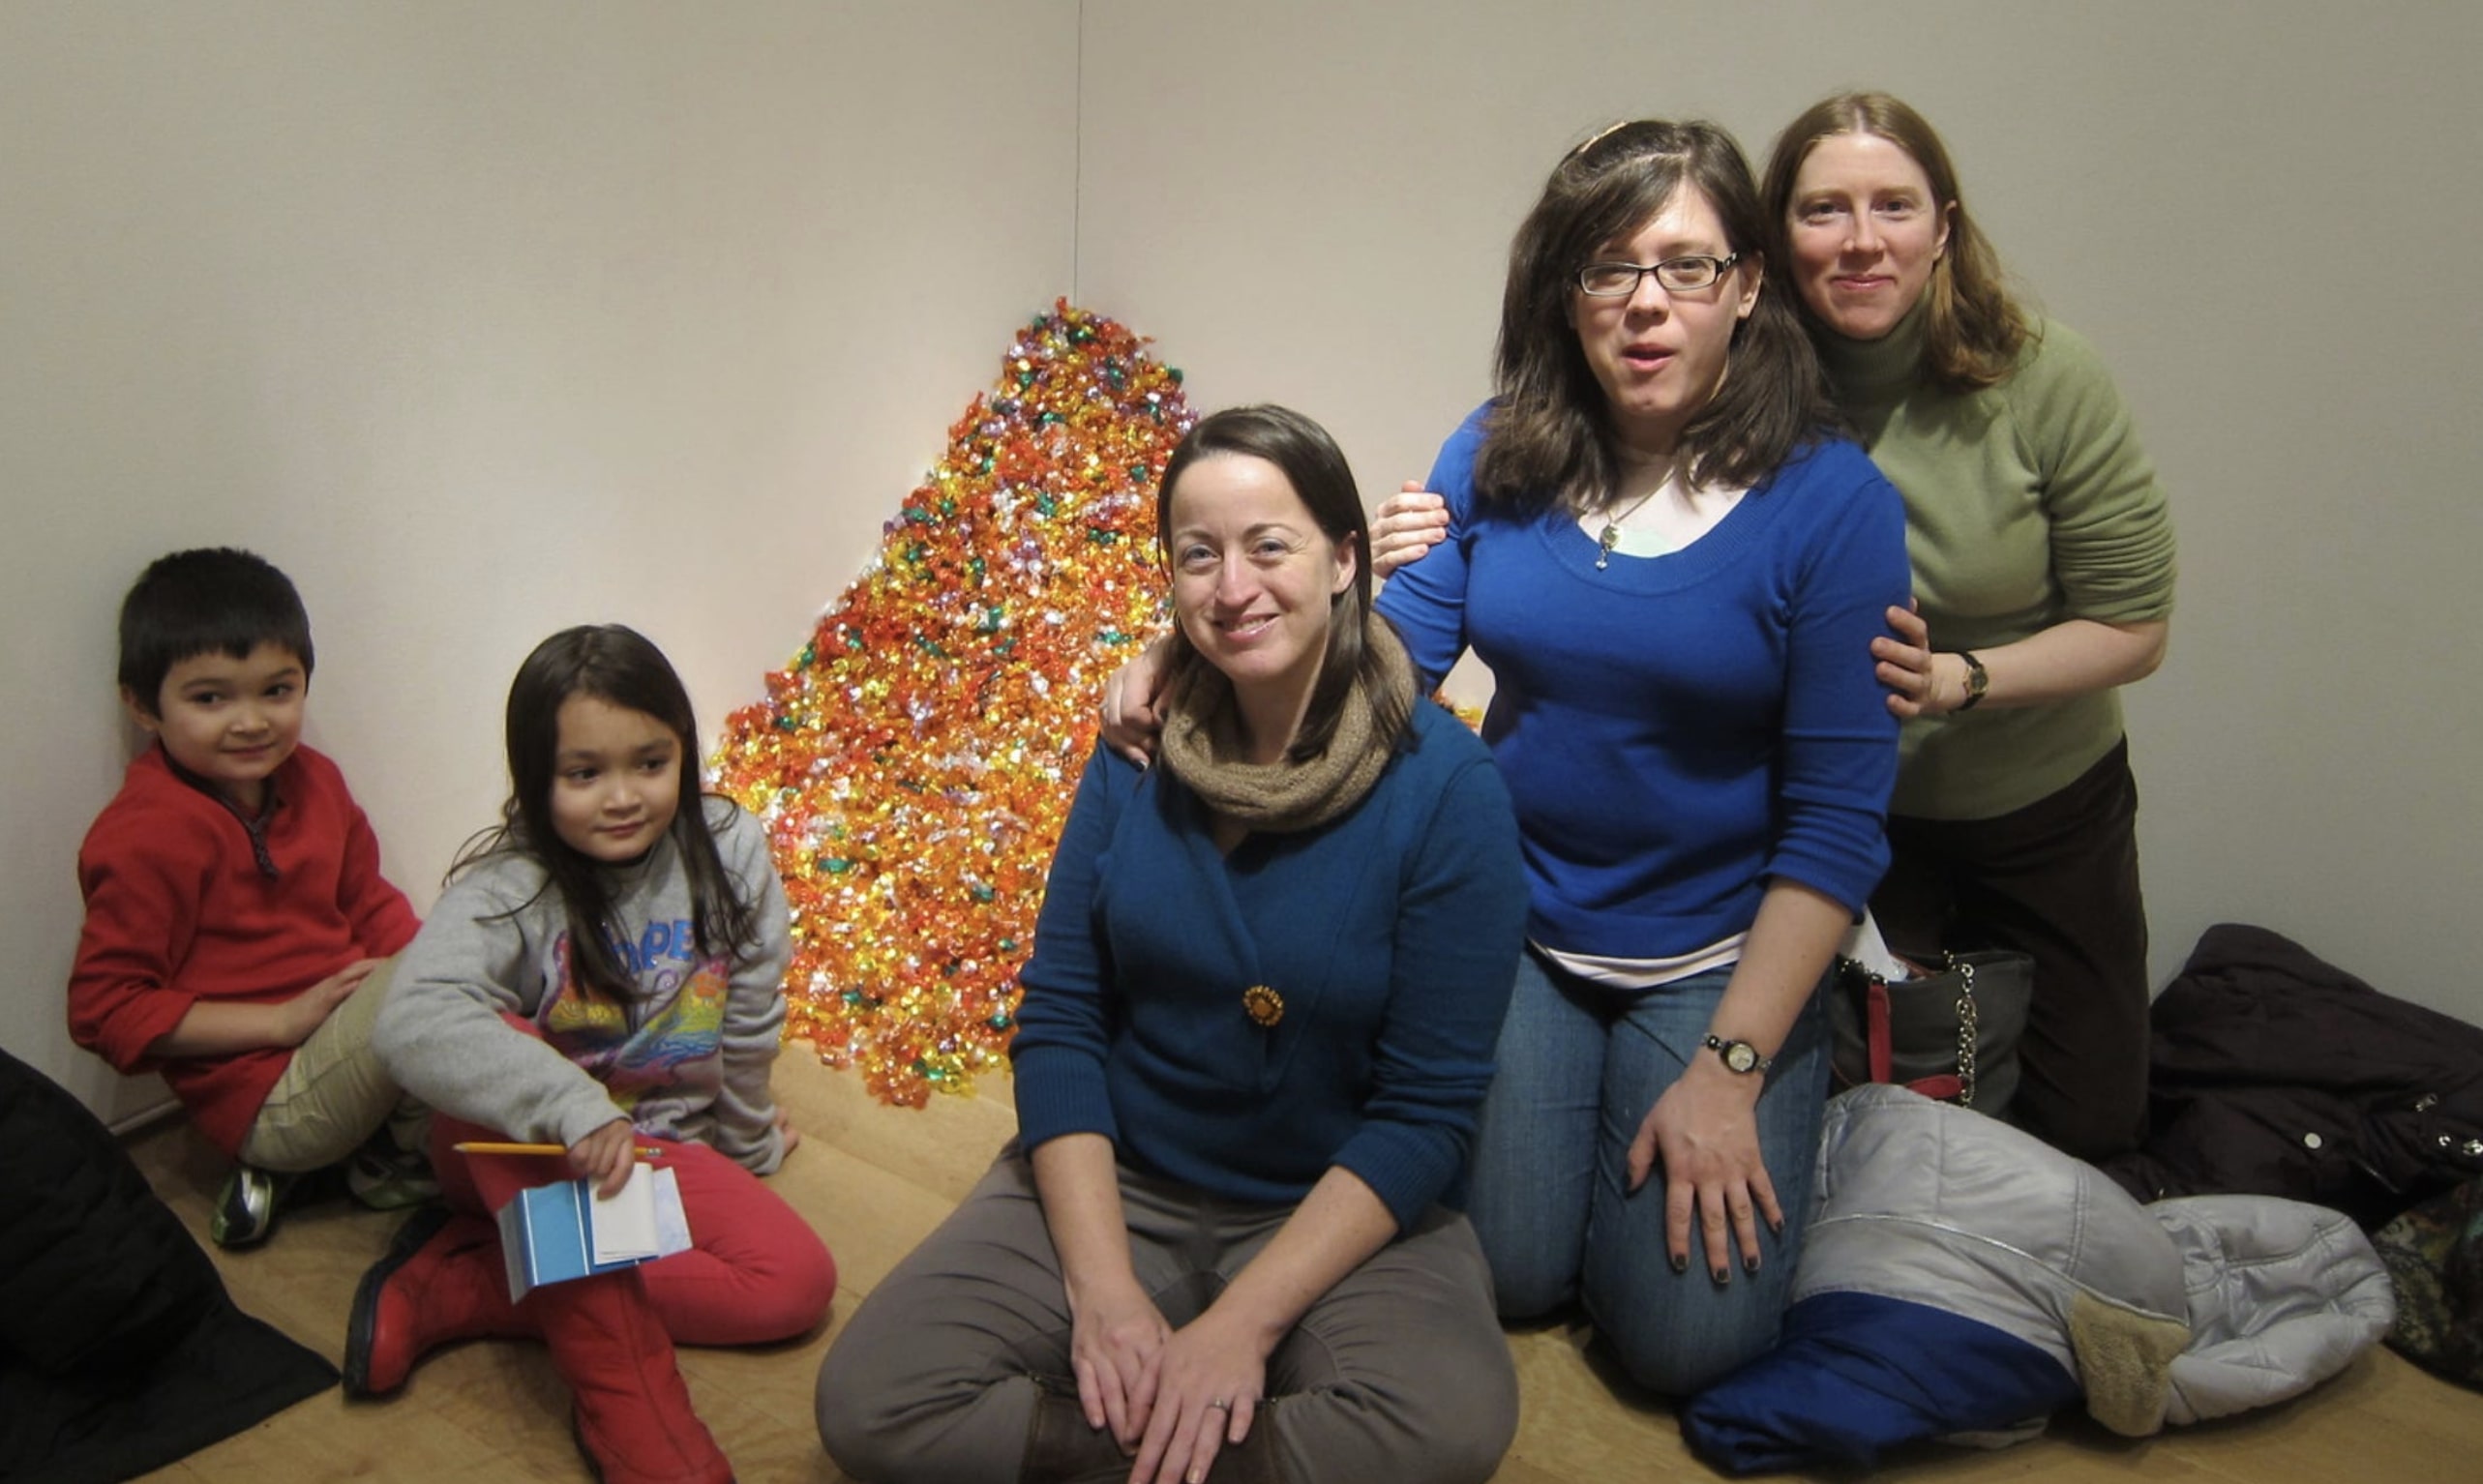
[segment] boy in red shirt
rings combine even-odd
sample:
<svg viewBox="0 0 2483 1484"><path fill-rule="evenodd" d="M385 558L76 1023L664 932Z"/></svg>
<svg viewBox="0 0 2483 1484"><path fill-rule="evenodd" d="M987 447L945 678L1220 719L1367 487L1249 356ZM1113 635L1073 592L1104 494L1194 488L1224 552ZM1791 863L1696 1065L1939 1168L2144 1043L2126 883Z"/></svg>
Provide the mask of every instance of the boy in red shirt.
<svg viewBox="0 0 2483 1484"><path fill-rule="evenodd" d="M307 616L293 584L274 566L247 551L220 549L180 551L154 562L127 594L120 614L119 682L124 705L156 742L129 765L121 789L89 828L77 863L86 914L67 997L72 1037L124 1073L159 1070L209 1141L238 1161L218 1198L211 1231L222 1246L247 1246L266 1236L289 1175L352 1159L347 1183L370 1205L404 1205L433 1193L418 1159L421 1109L407 1104L370 1048L370 1029L385 994L390 963L419 926L405 897L380 875L377 841L334 763L299 742L314 656Z"/></svg>

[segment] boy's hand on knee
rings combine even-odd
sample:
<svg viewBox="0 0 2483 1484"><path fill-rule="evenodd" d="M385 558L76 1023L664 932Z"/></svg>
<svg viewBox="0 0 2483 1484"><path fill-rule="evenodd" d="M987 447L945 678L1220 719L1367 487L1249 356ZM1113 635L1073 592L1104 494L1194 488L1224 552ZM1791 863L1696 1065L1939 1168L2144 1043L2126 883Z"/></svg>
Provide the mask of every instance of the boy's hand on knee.
<svg viewBox="0 0 2483 1484"><path fill-rule="evenodd" d="M358 988L382 960L365 958L310 987L282 1007L279 1023L287 1046L298 1046L308 1039Z"/></svg>

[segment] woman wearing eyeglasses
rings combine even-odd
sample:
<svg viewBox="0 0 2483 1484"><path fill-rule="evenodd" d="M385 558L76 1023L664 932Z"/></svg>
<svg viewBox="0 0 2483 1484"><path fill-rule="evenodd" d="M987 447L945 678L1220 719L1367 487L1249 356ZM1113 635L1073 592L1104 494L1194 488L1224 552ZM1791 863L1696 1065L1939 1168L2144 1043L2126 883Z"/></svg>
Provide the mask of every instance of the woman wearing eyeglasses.
<svg viewBox="0 0 2483 1484"><path fill-rule="evenodd" d="M1873 906L1894 946L1929 958L1945 948L2004 946L2033 955L2035 986L2012 1117L2068 1152L2095 1161L2134 1147L2144 1135L2147 1053L2146 931L2134 831L2137 801L2116 689L2152 673L2165 655L2174 586L2174 541L2163 495L2116 389L2089 344L2063 326L2025 314L2003 288L1997 257L1963 207L1956 174L1939 136L1912 107L1882 93L1825 99L1793 121L1776 142L1764 192L1773 258L1789 268L1805 319L1846 412L1907 504L1918 611L1890 614L1900 637L1875 643L1892 708L1906 721L1890 829L1895 862Z"/></svg>
<svg viewBox="0 0 2483 1484"><path fill-rule="evenodd" d="M1426 486L1446 500L1446 540L1393 579L1379 603L1431 684L1470 646L1492 668L1497 691L1482 731L1515 801L1528 870L1529 934L1478 1136L1470 1215L1489 1260L1503 1317L1535 1318L1579 1299L1637 1380L1685 1395L1773 1343L1805 1225L1829 1065L1816 986L1886 862L1881 816L1896 767L1896 727L1867 652L1907 584L1900 502L1857 447L1836 435L1821 370L1785 293L1761 275L1766 226L1748 166L1731 137L1710 124L1644 121L1605 131L1559 163L1512 244L1492 399L1448 439ZM1143 660L1114 679L1107 735L1123 747L1141 743L1154 683Z"/></svg>
<svg viewBox="0 0 2483 1484"><path fill-rule="evenodd" d="M1886 862L1881 820L1896 765L1895 724L1865 654L1908 585L1900 502L1858 448L1837 435L1818 365L1786 295L1761 273L1767 227L1739 147L1714 125L1646 121L1608 130L1560 162L1511 246L1492 400L1449 439L1427 482L1449 510L1447 540L1391 580L1380 603L1434 682L1470 646L1492 668L1496 691L1483 729L1517 808L1531 878L1530 933L1479 1135L1471 1215L1489 1258L1504 1317L1541 1316L1576 1298L1642 1384L1685 1395L1773 1343L1806 1219L1829 1059L1817 987Z"/></svg>

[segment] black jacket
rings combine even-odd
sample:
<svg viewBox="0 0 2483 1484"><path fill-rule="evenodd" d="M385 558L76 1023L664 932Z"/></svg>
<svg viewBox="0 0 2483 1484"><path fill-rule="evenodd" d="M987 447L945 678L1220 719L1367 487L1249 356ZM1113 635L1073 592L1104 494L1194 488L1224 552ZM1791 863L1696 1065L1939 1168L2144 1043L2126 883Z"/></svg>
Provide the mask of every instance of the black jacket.
<svg viewBox="0 0 2483 1484"><path fill-rule="evenodd" d="M2141 1201L2213 1193L2279 1195L2345 1211L2367 1228L2381 1224L2416 1202L2483 1172L2483 1028L2379 992L2275 933L2229 923L2208 929L2180 973L2153 1003L2150 1083L2152 1135L2141 1148L2102 1167Z"/></svg>
<svg viewBox="0 0 2483 1484"><path fill-rule="evenodd" d="M0 1051L0 1478L15 1484L68 1484L127 1478L167 1464L336 1382L329 1363L232 1305L214 1264L100 1121L51 1080Z"/></svg>

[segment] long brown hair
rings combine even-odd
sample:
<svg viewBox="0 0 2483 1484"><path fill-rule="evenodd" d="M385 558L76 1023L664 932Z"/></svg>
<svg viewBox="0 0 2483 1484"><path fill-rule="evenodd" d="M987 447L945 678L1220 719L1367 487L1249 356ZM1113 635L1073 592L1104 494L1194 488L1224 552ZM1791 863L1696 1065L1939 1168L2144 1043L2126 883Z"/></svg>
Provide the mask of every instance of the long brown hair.
<svg viewBox="0 0 2483 1484"><path fill-rule="evenodd" d="M1910 105L1883 92L1857 91L1823 99L1793 120L1776 139L1763 185L1771 254L1789 264L1789 222L1796 175L1811 150L1826 137L1860 133L1882 138L1903 150L1926 174L1935 210L1946 212L1950 235L1946 249L1934 262L1927 292L1924 375L1942 390L1966 393L1997 385L2012 374L2031 331L2025 314L2006 288L1998 255L1965 207L1953 163L1936 131ZM1813 335L1829 331L1804 300L1797 307Z"/></svg>
<svg viewBox="0 0 2483 1484"><path fill-rule="evenodd" d="M1522 515L1559 503L1590 507L1614 493L1621 474L1617 429L1569 314L1578 271L1600 246L1644 227L1684 189L1698 191L1716 211L1731 252L1759 258L1770 239L1749 166L1732 135L1711 122L1642 120L1610 128L1572 150L1556 165L1511 244L1495 369L1496 398L1475 471L1476 495L1484 505ZM1763 279L1753 309L1733 330L1725 383L1683 430L1677 451L1691 483L1754 487L1773 475L1794 451L1837 422L1823 371L1794 312Z"/></svg>
<svg viewBox="0 0 2483 1484"><path fill-rule="evenodd" d="M650 640L619 624L569 628L543 640L523 662L506 697L504 738L512 787L499 825L469 841L451 869L452 876L503 850L535 860L546 874L545 890L556 892L566 914L572 972L581 985L615 997L635 997L636 984L608 935L612 900L610 876L602 867L559 839L551 805L559 742L558 712L569 697L582 695L652 717L673 735L678 748L675 814L668 832L679 852L693 903L694 936L702 954L736 957L761 939L757 905L740 897L713 838L699 771L697 727L688 693L668 660Z"/></svg>
<svg viewBox="0 0 2483 1484"><path fill-rule="evenodd" d="M1320 757L1331 742L1350 691L1360 679L1372 707L1375 745L1393 749L1412 718L1382 671L1394 655L1366 643L1366 625L1387 622L1373 612L1367 519L1349 462L1325 430L1310 418L1282 406L1263 404L1226 408L1202 419L1180 442L1167 461L1158 493L1158 541L1169 569L1173 493L1182 474L1202 459L1229 455L1264 460L1284 477L1328 540L1356 553L1352 583L1332 597L1323 666L1287 757L1298 763ZM1207 663L1175 623L1167 669L1168 693L1193 667Z"/></svg>

